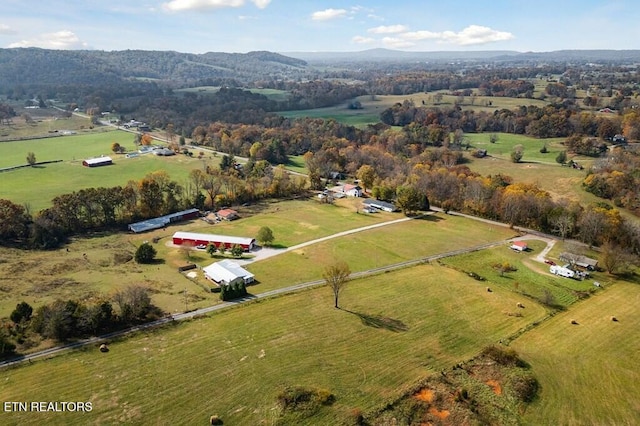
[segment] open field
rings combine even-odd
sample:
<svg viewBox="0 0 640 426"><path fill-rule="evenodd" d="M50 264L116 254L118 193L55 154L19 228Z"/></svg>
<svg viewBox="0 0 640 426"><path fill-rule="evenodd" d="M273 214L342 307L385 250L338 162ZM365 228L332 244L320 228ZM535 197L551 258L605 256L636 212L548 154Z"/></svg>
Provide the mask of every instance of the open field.
<svg viewBox="0 0 640 426"><path fill-rule="evenodd" d="M47 420L48 424L129 423L197 424L206 422L212 414L220 415L225 424L275 424L278 417L277 394L287 386L302 386L327 390L335 395L335 403L316 412L312 420L287 417L287 424L339 424L348 419L354 409L366 411L381 407L399 396L417 380L472 356L484 347L545 316L544 308L532 304L521 317L508 316L520 296L501 289L487 294L483 285L450 269L438 266L424 265L349 283L341 298L341 309L333 309L331 292L325 287L249 305L173 327L146 333L110 344L110 352L104 355L95 348L74 352L31 365L5 371L0 397L5 401L91 401L94 408L90 414L58 413L46 416L35 413L3 413L3 424L35 424Z"/></svg>
<svg viewBox="0 0 640 426"><path fill-rule="evenodd" d="M446 94L444 93L441 101L436 103L432 93L416 93L408 95L365 95L355 98L362 104L362 109L347 109L347 102L331 107L291 111L282 111L278 114L291 118L309 117L316 118L334 119L342 123L359 127L380 122L380 114L386 109L397 103L401 103L407 100L412 101L418 106L449 108L454 106L459 97ZM547 102L535 99L475 96L472 103L472 97L465 97L465 101L460 105L462 109L468 110L493 112L503 108L512 109L522 105L530 105L545 106ZM492 106L487 106L487 102L491 102Z"/></svg>
<svg viewBox="0 0 640 426"><path fill-rule="evenodd" d="M218 302L218 295L207 292L201 287L210 285L201 276L194 282L175 271L177 267L191 262L204 267L217 260L201 250L185 250L168 246L174 232L178 230L253 237L261 226L269 226L274 232L276 247L286 247L347 230L400 218L400 214L383 213L372 215L356 214L352 204L361 200L340 200L342 207L323 204L312 201L297 201L276 203L267 210L253 216L241 210L242 220L209 225L197 220L142 234L119 234L103 237L77 238L66 248L50 252L26 252L4 248L0 249L3 270L0 274L0 316L7 316L22 299L35 306L50 302L57 298L89 298L112 293L131 284L142 284L152 289L154 303L167 312L181 312L185 310L184 291L188 294L188 310L211 305ZM324 265L339 257L347 260L354 272L511 237L514 232L504 227L481 226L467 219L447 215L442 221L431 218L392 225L321 243L248 265L260 283L249 288L249 292L258 293L298 283L320 279ZM139 244L159 238L155 246L161 263L154 265L139 265L132 262L120 263L115 260L117 255L127 254L132 255ZM406 241L421 241L417 245Z"/></svg>
<svg viewBox="0 0 640 426"><path fill-rule="evenodd" d="M94 133L98 133L108 129L101 126L93 126L89 118L85 116L73 115L67 118L62 116L62 112L56 109L51 108L35 109L27 109L20 105L12 104L13 108L18 116L12 118L13 125L0 125L0 141L54 136L65 131L72 131L83 134ZM26 121L22 114L27 114L33 119L29 122Z"/></svg>
<svg viewBox="0 0 640 426"><path fill-rule="evenodd" d="M111 144L116 141L130 151L135 150L133 133L114 130L100 133L0 143L0 167L25 164L27 152L34 152L38 161L64 160L61 162L9 171L1 173L0 190L0 198L5 198L19 204L30 204L31 210L35 212L50 205L50 200L57 195L89 187L106 187L126 184L129 179L138 180L148 173L159 170L165 170L171 178L180 182L185 181L190 170L204 166L203 160L217 164L219 160L209 155L202 160L181 155L170 157L160 157L150 154L133 158L127 158L123 155L116 155L111 152ZM105 167L89 168L82 166L82 159L109 154L114 160L114 165Z"/></svg>
<svg viewBox="0 0 640 426"><path fill-rule="evenodd" d="M530 364L540 384L539 396L523 415L523 423L532 425L549 424L576 425L594 424L603 425L635 425L640 417L640 402L636 397L640 392L640 370L636 367L640 362L640 316L636 313L640 299L640 285L623 282L617 282L601 293L573 306L570 311L561 313L514 341L511 346ZM615 316L619 321L612 321L610 316ZM576 320L577 326L570 323L572 319Z"/></svg>

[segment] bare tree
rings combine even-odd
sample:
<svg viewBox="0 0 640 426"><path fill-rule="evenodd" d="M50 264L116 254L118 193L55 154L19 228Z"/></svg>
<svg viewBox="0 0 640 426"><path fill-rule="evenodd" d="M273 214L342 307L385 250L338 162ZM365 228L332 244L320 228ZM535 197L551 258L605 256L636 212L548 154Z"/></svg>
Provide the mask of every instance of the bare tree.
<svg viewBox="0 0 640 426"><path fill-rule="evenodd" d="M329 265L324 268L323 277L333 292L334 296L334 307L339 309L339 295L349 279L351 272L348 265L343 261L338 261L333 264Z"/></svg>

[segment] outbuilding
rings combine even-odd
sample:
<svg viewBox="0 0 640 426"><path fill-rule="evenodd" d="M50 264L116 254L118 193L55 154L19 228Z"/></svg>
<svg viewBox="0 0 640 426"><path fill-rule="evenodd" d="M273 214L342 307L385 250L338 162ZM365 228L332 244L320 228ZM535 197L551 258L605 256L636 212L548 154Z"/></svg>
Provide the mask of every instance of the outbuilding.
<svg viewBox="0 0 640 426"><path fill-rule="evenodd" d="M220 210L216 213L217 217L224 220L231 221L239 218L238 212L236 210L230 209L224 209Z"/></svg>
<svg viewBox="0 0 640 426"><path fill-rule="evenodd" d="M243 268L237 263L229 259L226 259L203 268L204 276L208 279L220 285L228 285L240 279L246 284L250 284L254 282L255 276L251 273Z"/></svg>
<svg viewBox="0 0 640 426"><path fill-rule="evenodd" d="M384 201L378 200L370 198L363 201L363 207L373 208L384 211L389 212L393 212L398 210L395 205Z"/></svg>
<svg viewBox="0 0 640 426"><path fill-rule="evenodd" d="M113 159L108 156L104 156L100 157L83 160L82 165L88 167L97 167L102 166L109 165L113 164Z"/></svg>
<svg viewBox="0 0 640 426"><path fill-rule="evenodd" d="M186 210L166 215L127 225L129 230L135 233L139 233L162 228L170 224L198 217L200 213L198 209L194 208Z"/></svg>
<svg viewBox="0 0 640 426"><path fill-rule="evenodd" d="M512 250L520 252L523 252L528 250L528 246L526 242L522 241L513 241L510 247Z"/></svg>
<svg viewBox="0 0 640 426"><path fill-rule="evenodd" d="M244 251L250 251L255 248L256 242L254 238L220 235L200 233L196 233L177 231L173 236L173 244L190 246L194 247L200 245L206 245L213 244L218 248L222 246L226 249L230 249L237 245L241 246Z"/></svg>

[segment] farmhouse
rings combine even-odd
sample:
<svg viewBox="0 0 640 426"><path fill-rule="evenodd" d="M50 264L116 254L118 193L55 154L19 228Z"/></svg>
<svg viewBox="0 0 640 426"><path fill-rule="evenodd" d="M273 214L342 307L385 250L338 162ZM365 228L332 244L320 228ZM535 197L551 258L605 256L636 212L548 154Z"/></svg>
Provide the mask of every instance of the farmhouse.
<svg viewBox="0 0 640 426"><path fill-rule="evenodd" d="M361 197L362 195L362 189L363 188L358 185L349 184L345 184L342 188L342 192L348 196L357 197Z"/></svg>
<svg viewBox="0 0 640 426"><path fill-rule="evenodd" d="M203 268L204 275L208 279L215 282L219 285L228 285L238 280L242 280L246 284L254 283L254 275L240 266L239 264L229 259L226 259Z"/></svg>
<svg viewBox="0 0 640 426"><path fill-rule="evenodd" d="M396 206L392 204L387 202L374 199L367 199L363 201L363 204L365 208L374 208L380 210L382 210L388 212L392 212L397 211L397 207Z"/></svg>
<svg viewBox="0 0 640 426"><path fill-rule="evenodd" d="M156 148L158 149L154 149L153 152L156 156L171 156L175 155L175 152L172 150L168 148Z"/></svg>
<svg viewBox="0 0 640 426"><path fill-rule="evenodd" d="M194 218L199 216L199 210L194 208L192 209L186 210L171 214L134 223L128 225L128 229L133 232L136 233L144 232L165 227L169 224Z"/></svg>
<svg viewBox="0 0 640 426"><path fill-rule="evenodd" d="M527 243L523 241L513 241L510 247L512 250L520 252L527 251L528 249Z"/></svg>
<svg viewBox="0 0 640 426"><path fill-rule="evenodd" d="M560 253L559 259L563 261L571 263L579 267L590 270L595 270L597 266L598 261L585 256L571 253L567 252Z"/></svg>
<svg viewBox="0 0 640 426"><path fill-rule="evenodd" d="M224 220L231 221L239 218L238 212L232 209L223 209L221 210L220 210L216 213L217 217Z"/></svg>
<svg viewBox="0 0 640 426"><path fill-rule="evenodd" d="M223 246L226 249L230 249L236 245L240 245L245 251L249 251L255 248L256 242L254 238L240 237L209 234L177 231L173 236L173 244L178 245L184 245L193 246L214 244L217 247Z"/></svg>
<svg viewBox="0 0 640 426"><path fill-rule="evenodd" d="M87 159L82 162L83 166L90 167L96 167L114 164L111 158L107 156L103 156L103 157L94 158L90 159Z"/></svg>

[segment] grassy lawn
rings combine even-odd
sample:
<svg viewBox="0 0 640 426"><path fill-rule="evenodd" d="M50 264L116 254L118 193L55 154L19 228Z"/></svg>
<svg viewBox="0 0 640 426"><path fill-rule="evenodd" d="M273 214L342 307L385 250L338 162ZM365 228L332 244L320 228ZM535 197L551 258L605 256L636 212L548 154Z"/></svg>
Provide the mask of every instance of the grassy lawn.
<svg viewBox="0 0 640 426"><path fill-rule="evenodd" d="M578 425L592 424L609 425L635 425L640 417L640 406L636 397L640 391L640 370L636 367L640 362L640 318L637 314L637 307L640 302L640 286L625 282L616 282L597 295L577 304L568 312L561 313L514 341L511 346L531 365L541 387L539 396L523 415L523 423L532 425L549 424ZM616 316L617 322L611 321L611 316ZM570 324L572 319L576 320L577 325Z"/></svg>
<svg viewBox="0 0 640 426"><path fill-rule="evenodd" d="M330 390L337 398L333 406L320 408L311 419L290 419L289 424L338 424L347 420L354 409L373 410L400 396L406 388L419 379L471 357L484 347L544 316L544 309L533 304L521 318L504 315L504 310L514 305L519 297L503 289L488 294L477 282L450 269L430 264L350 283L341 296L341 309L334 309L331 292L325 287L253 304L161 330L145 333L111 344L107 355L90 348L3 372L3 385L0 396L5 401L91 401L94 408L91 413L58 413L54 416L31 413L3 413L3 424L39 424L46 420L48 424L127 423L197 424L206 422L211 414L219 414L226 424L275 424L278 417L277 396L285 386L303 386Z"/></svg>
<svg viewBox="0 0 640 426"><path fill-rule="evenodd" d="M294 156L291 155L287 157L289 161L286 165L286 169L296 172L305 174L309 173L306 167L305 161L302 155Z"/></svg>
<svg viewBox="0 0 640 426"><path fill-rule="evenodd" d="M148 173L159 170L165 170L171 178L180 182L186 181L189 170L203 166L203 161L216 162L220 161L208 155L204 160L178 155L171 157L160 157L149 154L133 158L127 158L123 155L116 155L110 152L111 143L118 142L132 152L135 148L132 134L120 131L111 131L102 133L0 143L0 167L24 164L27 152L34 152L38 161L63 160L62 162L14 170L2 173L0 184L0 198L5 198L19 204L28 203L34 212L50 205L50 200L57 195L89 187L106 187L126 184L129 179L138 180ZM82 159L109 154L114 160L114 165L105 167L89 168L82 166Z"/></svg>
<svg viewBox="0 0 640 426"><path fill-rule="evenodd" d="M530 259L543 249L546 244L540 241L527 241L532 251L525 253L517 253L506 246L462 255L451 258L443 259L442 263L453 267L465 273L473 272L485 278L485 283L492 288L499 287L519 293L531 300L537 300L543 297L546 290L552 295L554 303L565 308L574 303L580 298L577 292L587 292L594 288L593 283L594 279L607 284L611 279L600 273L594 273L591 279L580 281L555 276L549 273L548 265ZM502 276L493 268L493 264L508 262L518 270L506 273Z"/></svg>

